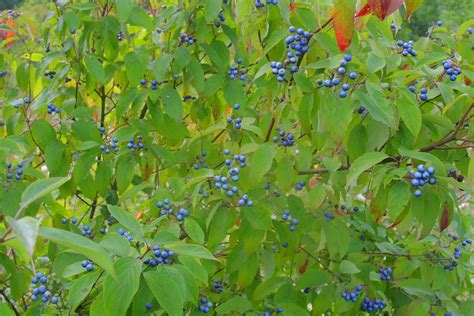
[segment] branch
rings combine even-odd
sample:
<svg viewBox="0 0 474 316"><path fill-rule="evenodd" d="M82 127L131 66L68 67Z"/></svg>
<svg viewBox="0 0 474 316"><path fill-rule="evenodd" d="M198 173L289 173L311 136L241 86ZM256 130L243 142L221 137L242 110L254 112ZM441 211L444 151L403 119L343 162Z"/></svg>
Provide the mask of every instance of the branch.
<svg viewBox="0 0 474 316"><path fill-rule="evenodd" d="M457 140L457 135L463 126L469 116L470 112L474 107L474 103L469 106L469 107L457 123L455 128L439 140L435 142L430 145L420 149L420 152L429 152L435 150L440 150L472 148L472 145L450 146L442 147L449 142ZM328 169L324 168L318 168L314 169L301 170L297 173L300 175L323 174L328 172ZM403 159L400 155L395 157L390 157L383 160L378 164L381 164L395 162L399 162ZM350 165L342 165L337 171L350 169ZM469 140L463 140L466 141L471 141Z"/></svg>
<svg viewBox="0 0 474 316"><path fill-rule="evenodd" d="M0 294L4 297L7 302L11 307L13 310L15 314L15 315L19 316L20 314L16 308L16 307L13 303L8 297L5 293L4 290L5 289L0 289Z"/></svg>

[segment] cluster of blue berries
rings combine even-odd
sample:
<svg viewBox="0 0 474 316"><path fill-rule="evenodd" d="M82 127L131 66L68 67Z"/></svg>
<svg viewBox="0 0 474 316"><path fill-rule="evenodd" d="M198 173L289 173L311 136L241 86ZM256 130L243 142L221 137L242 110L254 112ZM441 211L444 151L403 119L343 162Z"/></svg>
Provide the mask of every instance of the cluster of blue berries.
<svg viewBox="0 0 474 316"><path fill-rule="evenodd" d="M205 297L201 297L199 301L200 302L199 306L199 310L204 313L209 313L209 312L213 306L213 304L209 299Z"/></svg>
<svg viewBox="0 0 474 316"><path fill-rule="evenodd" d="M160 264L165 264L167 265L172 264L172 259L175 255L176 254L172 251L164 248L160 248L160 246L156 244L152 246L153 254L154 258L148 258L144 260L144 263L150 266L151 267L155 267L159 265Z"/></svg>
<svg viewBox="0 0 474 316"><path fill-rule="evenodd" d="M250 207L253 206L253 201L249 198L247 194L244 194L239 200L238 202L239 206L246 206Z"/></svg>
<svg viewBox="0 0 474 316"><path fill-rule="evenodd" d="M221 22L224 22L225 20L225 18L223 14L223 13L222 9L218 14L219 21L215 22L215 26L218 27L222 26L221 25Z"/></svg>
<svg viewBox="0 0 474 316"><path fill-rule="evenodd" d="M263 316L271 316L271 311L264 311ZM281 307L277 307L276 312L277 313L281 313L283 312L283 308Z"/></svg>
<svg viewBox="0 0 474 316"><path fill-rule="evenodd" d="M230 69L228 71L229 78L232 80L237 79L241 79L239 80L244 81L246 80L247 70L241 68L242 63L242 59L240 58L239 57L236 61L236 65L231 65Z"/></svg>
<svg viewBox="0 0 474 316"><path fill-rule="evenodd" d="M92 239L93 237L93 233L88 225L84 225L82 228L81 235L85 237L87 236L88 237Z"/></svg>
<svg viewBox="0 0 474 316"><path fill-rule="evenodd" d="M362 303L361 306L361 310L368 313L377 312L377 310L382 310L385 308L386 304L387 303L383 300L376 299L373 301L368 297L366 297Z"/></svg>
<svg viewBox="0 0 474 316"><path fill-rule="evenodd" d="M296 186L296 190L300 191L306 186L306 182L305 180L301 180Z"/></svg>
<svg viewBox="0 0 474 316"><path fill-rule="evenodd" d="M134 152L144 148L144 144L142 141L142 137L138 136L136 141L135 138L131 138L129 141L128 145L127 143L127 148Z"/></svg>
<svg viewBox="0 0 474 316"><path fill-rule="evenodd" d="M153 307L152 303L146 303L145 306L146 310L151 310Z"/></svg>
<svg viewBox="0 0 474 316"><path fill-rule="evenodd" d="M203 197L203 198L207 199L209 196L209 194L201 188L200 190L199 188L198 194L202 195Z"/></svg>
<svg viewBox="0 0 474 316"><path fill-rule="evenodd" d="M186 43L190 45L193 45L195 42L195 40L192 36L185 33L181 33L179 36L182 45Z"/></svg>
<svg viewBox="0 0 474 316"><path fill-rule="evenodd" d="M13 106L16 109L21 108L19 107L23 104L26 104L24 105L31 103L31 101L29 97L26 97L24 98L19 102L14 103Z"/></svg>
<svg viewBox="0 0 474 316"><path fill-rule="evenodd" d="M334 219L335 217L335 215L327 211L324 211L323 213L325 217L325 220L329 222L330 221Z"/></svg>
<svg viewBox="0 0 474 316"><path fill-rule="evenodd" d="M276 143L281 142L281 145L284 147L290 147L294 146L295 142L295 139L294 134L290 133L286 134L284 131L280 131L278 136L273 137L273 141Z"/></svg>
<svg viewBox="0 0 474 316"><path fill-rule="evenodd" d="M81 266L86 269L87 272L89 272L93 270L94 269L94 265L92 261L88 260L84 260L81 262Z"/></svg>
<svg viewBox="0 0 474 316"><path fill-rule="evenodd" d="M208 168L208 166L205 162L204 159L207 155L208 154L204 151L202 151L200 157L198 157L198 163L193 164L193 168L196 170L198 170L202 167L203 168Z"/></svg>
<svg viewBox="0 0 474 316"><path fill-rule="evenodd" d="M133 240L133 238L134 237L130 236L130 232L126 232L123 228L119 228L118 233L123 236L127 238L126 239L130 242L134 241Z"/></svg>
<svg viewBox="0 0 474 316"><path fill-rule="evenodd" d="M157 90L157 84L158 84L157 80L152 80L151 83L151 90ZM145 88L148 81L146 79L142 79L140 82L141 86Z"/></svg>
<svg viewBox="0 0 474 316"><path fill-rule="evenodd" d="M118 138L114 137L112 140L112 141L108 147L104 145L100 145L101 152L102 151L103 151L107 154L110 154L111 150L112 149L116 154L119 150L117 144L119 140Z"/></svg>
<svg viewBox="0 0 474 316"><path fill-rule="evenodd" d="M15 179L19 181L20 180L21 180L23 173L23 169L22 169L24 166L22 162L21 162L17 164ZM12 165L11 163L7 163L7 173L6 177L8 180L12 180L13 178L14 177L11 168L12 170Z"/></svg>
<svg viewBox="0 0 474 316"><path fill-rule="evenodd" d="M57 304L59 300L57 296L50 297L52 296L52 292L47 289L46 284L48 281L47 277L42 273L38 272L35 277L32 278L32 284L37 285L38 283L42 284L38 287L34 287L32 291L31 301L37 301L39 297L43 303L45 303L49 301L53 304Z"/></svg>
<svg viewBox="0 0 474 316"><path fill-rule="evenodd" d="M240 118L238 118L232 119L232 117L228 117L226 121L227 121L228 124L232 124L233 123L234 128L238 130L239 129L241 128L242 119Z"/></svg>
<svg viewBox="0 0 474 316"><path fill-rule="evenodd" d="M277 81L280 82L284 81L285 78L284 77L286 73L286 69L284 67L283 63L279 62L276 62L272 61L270 65L272 69L272 73L277 76Z"/></svg>
<svg viewBox="0 0 474 316"><path fill-rule="evenodd" d="M216 293L219 294L223 292L224 288L223 284L222 284L221 280L217 279L218 280L214 280L213 288Z"/></svg>
<svg viewBox="0 0 474 316"><path fill-rule="evenodd" d="M48 104L47 107L48 108L47 113L49 114L58 113L58 115L61 111L61 110L52 104Z"/></svg>
<svg viewBox="0 0 474 316"><path fill-rule="evenodd" d="M436 184L436 178L434 177L435 169L435 168L431 166L427 168L422 164L420 164L419 166L418 164L416 171L411 174L413 178L411 181L412 186L417 187L422 187L427 183L431 184L432 185ZM417 197L421 196L422 192L420 189L416 189L414 193L415 197Z"/></svg>
<svg viewBox="0 0 474 316"><path fill-rule="evenodd" d="M388 268L380 268L379 271L379 275L381 279L381 280L386 281L390 281L392 277L392 270L389 266Z"/></svg>
<svg viewBox="0 0 474 316"><path fill-rule="evenodd" d="M299 220L297 218L293 218L290 213L291 213L290 210L286 210L283 212L282 219L287 222L288 222L289 226L289 230L293 232L294 231L296 230L296 226L294 226L299 224Z"/></svg>
<svg viewBox="0 0 474 316"><path fill-rule="evenodd" d="M458 74L459 76L462 72L462 70L450 59L448 60L444 60L442 63L444 69L449 77L451 81L456 81Z"/></svg>
<svg viewBox="0 0 474 316"><path fill-rule="evenodd" d="M2 78L6 76L7 75L7 71L4 70L0 72L0 78Z"/></svg>
<svg viewBox="0 0 474 316"><path fill-rule="evenodd" d="M52 71L48 71L50 72L46 72L45 71L44 76L49 78L50 79L54 79L54 77L56 74L56 72Z"/></svg>
<svg viewBox="0 0 474 316"><path fill-rule="evenodd" d="M255 7L258 8L264 7L264 5L263 0L256 0L255 3ZM266 4L269 5L278 5L279 0L266 0Z"/></svg>
<svg viewBox="0 0 474 316"><path fill-rule="evenodd" d="M296 73L299 69L297 64L299 59L308 51L308 44L311 37L311 32L305 31L301 28L297 29L293 26L290 26L289 31L291 33L296 33L296 35L289 35L286 39L287 55L288 59L284 63L272 61L270 65L272 69L272 73L277 76L277 81L282 83L285 79L286 69L287 64L293 65L289 69L291 73Z"/></svg>
<svg viewBox="0 0 474 316"><path fill-rule="evenodd" d="M397 46L401 48L400 49L399 53L406 57L406 56L410 55L414 57L418 56L417 55L417 53L413 48L414 44L415 43L411 40L407 42L404 42L400 40L397 42Z"/></svg>
<svg viewBox="0 0 474 316"><path fill-rule="evenodd" d="M185 217L189 217L190 213L187 209L181 208L179 209L177 213L175 213L173 208L169 199L164 199L163 203L162 201L157 202L157 206L160 210L160 215L165 215L169 214L170 215L175 216L178 221L183 221Z"/></svg>
<svg viewBox="0 0 474 316"><path fill-rule="evenodd" d="M124 33L120 31L117 35L117 39L120 43L120 41L124 40L125 37Z"/></svg>
<svg viewBox="0 0 474 316"><path fill-rule="evenodd" d="M337 72L340 76L344 77L347 73L347 69L346 68L348 64L352 59L352 55L348 53L344 55L344 59L340 61L340 66L337 70ZM341 82L341 80L339 77L335 77L330 80L328 79L324 80L318 80L318 85L322 85L325 87L329 88L338 86ZM347 92L350 88L349 82L348 84L347 82L342 84L342 89L339 93L339 97L344 98L347 96ZM353 72L350 72L348 76L350 80L355 80L357 77L357 73Z"/></svg>
<svg viewBox="0 0 474 316"><path fill-rule="evenodd" d="M341 297L345 299L345 301L349 301L356 302L358 297L360 294L363 288L363 286L362 285L358 285L355 289L355 290L351 292L347 292L345 291L341 293Z"/></svg>

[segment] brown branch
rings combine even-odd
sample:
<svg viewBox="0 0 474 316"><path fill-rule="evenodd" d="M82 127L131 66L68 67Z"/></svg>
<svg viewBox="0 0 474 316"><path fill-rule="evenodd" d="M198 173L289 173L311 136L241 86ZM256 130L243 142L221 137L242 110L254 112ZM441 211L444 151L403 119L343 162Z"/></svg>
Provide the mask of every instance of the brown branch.
<svg viewBox="0 0 474 316"><path fill-rule="evenodd" d="M268 129L266 135L264 142L268 142L272 131L275 123L275 118L273 115Z"/></svg>

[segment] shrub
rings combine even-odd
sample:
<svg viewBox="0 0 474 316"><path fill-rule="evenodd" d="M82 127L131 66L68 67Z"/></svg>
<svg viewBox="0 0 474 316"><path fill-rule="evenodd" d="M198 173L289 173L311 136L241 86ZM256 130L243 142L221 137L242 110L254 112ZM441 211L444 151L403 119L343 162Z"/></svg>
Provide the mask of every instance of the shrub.
<svg viewBox="0 0 474 316"><path fill-rule="evenodd" d="M145 9L129 0L103 1L50 2L50 11L35 37L24 25L26 12L14 22L15 43L0 52L0 158L4 169L0 174L1 245L2 315L18 314L141 315L152 313L173 315L220 314L309 315L382 313L405 315L446 314L467 315L474 309L471 297L471 197L474 168L472 157L472 31L473 19L464 23L452 34L441 25L430 28L428 37L412 41L398 38L400 1L370 1L366 7L355 7L352 1L336 0L333 7L308 1L230 1L224 0L151 2ZM421 1L404 1L410 15Z"/></svg>

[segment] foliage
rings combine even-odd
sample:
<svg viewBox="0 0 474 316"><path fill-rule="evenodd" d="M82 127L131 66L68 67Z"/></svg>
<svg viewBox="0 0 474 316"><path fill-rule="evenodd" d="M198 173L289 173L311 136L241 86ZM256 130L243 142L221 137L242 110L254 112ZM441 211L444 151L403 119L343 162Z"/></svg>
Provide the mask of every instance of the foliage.
<svg viewBox="0 0 474 316"><path fill-rule="evenodd" d="M396 31L406 11L393 13L393 2L376 8L374 0L362 13L354 1L316 1L276 1L272 4L223 0L150 2L146 9L130 0L50 1L48 14L36 31L26 11L15 21L14 34L0 50L0 183L0 240L1 314L144 315L148 313L175 315L224 314L349 315L371 313L406 315L445 314L468 315L472 314L471 198L474 161L472 157L473 35L474 20L464 22L452 33L445 26L430 28L429 37L402 41Z"/></svg>

